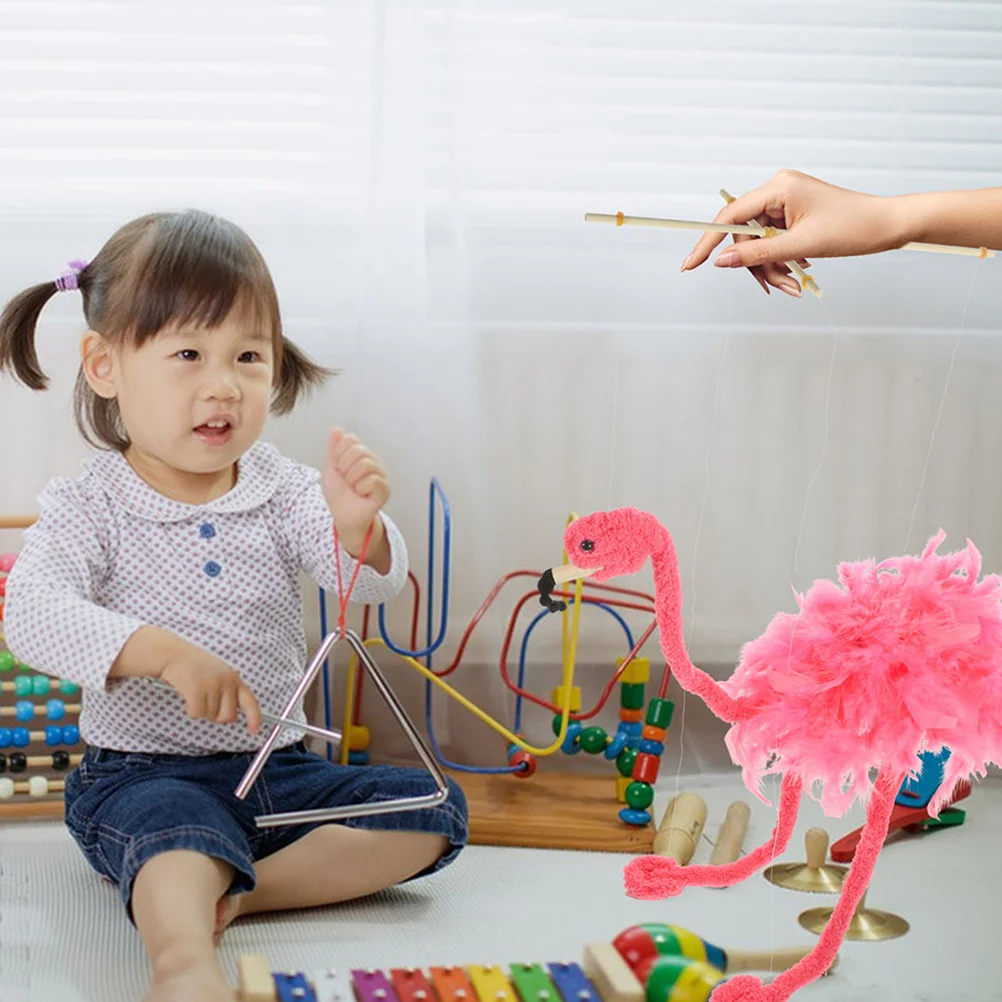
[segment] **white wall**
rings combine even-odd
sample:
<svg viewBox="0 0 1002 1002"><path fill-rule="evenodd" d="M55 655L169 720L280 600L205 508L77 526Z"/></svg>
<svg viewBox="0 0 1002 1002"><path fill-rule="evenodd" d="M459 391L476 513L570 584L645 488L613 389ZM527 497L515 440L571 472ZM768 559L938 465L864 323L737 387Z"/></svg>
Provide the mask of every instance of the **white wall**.
<svg viewBox="0 0 1002 1002"><path fill-rule="evenodd" d="M695 658L723 666L815 577L832 575L838 560L913 550L941 525L955 545L972 536L991 570L1002 567L1000 439L1002 285L998 262L897 252L872 259L815 263L825 300L765 297L746 273L677 273L695 234L585 225L585 211L712 218L721 186L741 193L788 165L847 186L883 193L1002 184L1002 5L965 3L881 4L574 2L199 3L143 3L125 5L15 4L2 16L0 80L0 274L5 296L59 271L67 258L91 255L117 224L146 209L199 204L245 223L272 262L291 335L321 360L347 369L325 392L269 432L292 456L318 462L329 423L355 428L387 459L397 488L391 511L405 527L423 581L428 478L439 476L453 504L455 555L448 653L494 580L516 566L542 567L558 559L566 513L629 503L655 512L677 539ZM37 395L5 382L0 389L0 512L29 511L47 478L74 470L84 453L69 414L80 303L70 294L48 309L39 343L54 389ZM517 590L483 624L456 683L502 715L512 705L495 671L500 632ZM457 707L438 703L444 744L465 761L498 761L499 744ZM585 693L596 694L622 641L597 614L584 623ZM726 762L717 734L700 725L687 729L684 768ZM423 717L420 680L386 662L416 716ZM534 636L534 660L553 661L557 622ZM402 751L377 712L372 719L385 753ZM403 602L392 615L398 640L405 638ZM549 733L544 716L532 716L536 738Z"/></svg>

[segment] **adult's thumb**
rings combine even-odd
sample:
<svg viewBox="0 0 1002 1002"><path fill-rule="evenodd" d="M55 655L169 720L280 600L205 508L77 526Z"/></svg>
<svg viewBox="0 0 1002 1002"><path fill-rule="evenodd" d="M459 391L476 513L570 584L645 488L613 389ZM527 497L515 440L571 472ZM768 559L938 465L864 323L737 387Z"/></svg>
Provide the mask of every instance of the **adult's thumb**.
<svg viewBox="0 0 1002 1002"><path fill-rule="evenodd" d="M812 255L809 243L802 234L792 231L785 231L774 236L765 236L737 242L719 255L714 264L721 267L752 267L769 263L795 261Z"/></svg>

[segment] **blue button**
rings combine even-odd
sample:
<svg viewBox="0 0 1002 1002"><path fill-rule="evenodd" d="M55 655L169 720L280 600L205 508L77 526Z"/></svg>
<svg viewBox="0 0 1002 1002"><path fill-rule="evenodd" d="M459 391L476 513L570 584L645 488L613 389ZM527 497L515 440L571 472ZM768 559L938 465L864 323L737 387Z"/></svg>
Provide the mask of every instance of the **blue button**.
<svg viewBox="0 0 1002 1002"><path fill-rule="evenodd" d="M213 577L217 576L221 571L220 565L214 561L210 561L205 564L203 569L208 576Z"/></svg>
<svg viewBox="0 0 1002 1002"><path fill-rule="evenodd" d="M214 537L216 533L214 526L210 523L202 523L199 528L199 534L201 538L206 539Z"/></svg>

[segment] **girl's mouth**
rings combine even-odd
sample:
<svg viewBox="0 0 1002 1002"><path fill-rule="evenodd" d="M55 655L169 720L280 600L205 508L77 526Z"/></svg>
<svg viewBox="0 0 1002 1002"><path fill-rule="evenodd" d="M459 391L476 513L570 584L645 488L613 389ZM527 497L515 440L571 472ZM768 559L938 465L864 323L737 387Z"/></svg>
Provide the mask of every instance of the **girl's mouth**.
<svg viewBox="0 0 1002 1002"><path fill-rule="evenodd" d="M232 427L228 421L211 421L194 428L194 434L209 446L219 446L224 444L230 439L232 432Z"/></svg>

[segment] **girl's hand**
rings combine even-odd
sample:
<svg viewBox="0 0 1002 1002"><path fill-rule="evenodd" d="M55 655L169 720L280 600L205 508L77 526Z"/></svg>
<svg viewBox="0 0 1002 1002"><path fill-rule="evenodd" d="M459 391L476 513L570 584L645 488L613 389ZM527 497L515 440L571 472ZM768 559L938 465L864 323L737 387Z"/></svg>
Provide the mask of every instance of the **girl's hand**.
<svg viewBox="0 0 1002 1002"><path fill-rule="evenodd" d="M719 267L744 267L750 269L767 293L769 285L795 295L799 295L799 285L782 262L795 261L807 268L809 257L833 257L871 254L899 247L908 240L899 200L865 194L838 187L797 171L782 170L764 185L736 199L718 213L715 222L742 224L754 219L764 226L774 226L789 232L766 238L736 235L734 245L721 253L714 263ZM681 267L684 272L703 264L727 234L705 233Z"/></svg>
<svg viewBox="0 0 1002 1002"><path fill-rule="evenodd" d="M375 518L389 499L391 491L388 475L380 460L353 435L347 434L340 428L335 428L330 435L322 480L323 490L341 541L350 554L357 557L370 527L376 519L370 550L370 557L381 540L379 530L383 523Z"/></svg>

